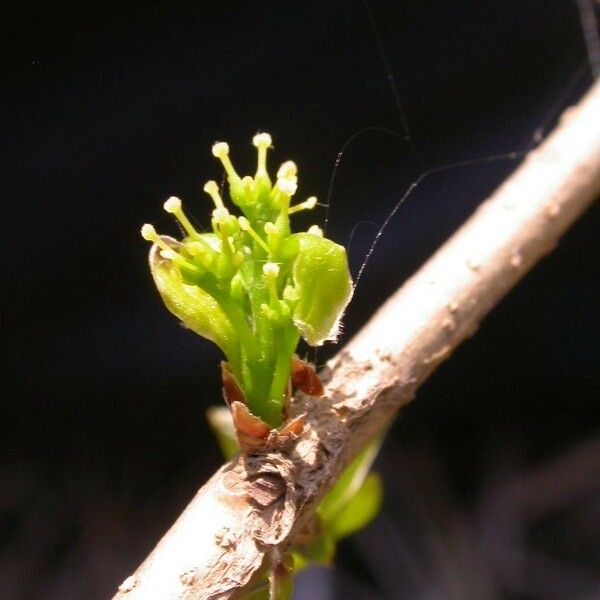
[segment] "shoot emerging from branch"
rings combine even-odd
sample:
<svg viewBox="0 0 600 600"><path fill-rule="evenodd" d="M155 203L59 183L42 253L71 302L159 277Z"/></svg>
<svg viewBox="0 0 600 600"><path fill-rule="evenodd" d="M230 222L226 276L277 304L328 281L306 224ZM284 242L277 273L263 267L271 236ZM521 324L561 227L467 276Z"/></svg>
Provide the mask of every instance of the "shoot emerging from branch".
<svg viewBox="0 0 600 600"><path fill-rule="evenodd" d="M153 244L150 254L150 268L157 288L168 309L190 329L217 344L227 358L222 367L225 398L229 405L240 402L245 406L236 405L237 427L243 438L256 440L260 429L261 439L285 423L295 350L301 337L314 347L337 337L341 317L351 297L353 289L345 248L324 237L320 228L314 224L305 232L291 233L290 215L314 208L317 204L316 196L290 206L298 187L297 166L291 160L282 164L273 183L268 174L267 156L272 143L270 134L260 132L252 139L258 155L255 175L240 177L231 163L228 143L218 142L212 148L213 155L220 160L227 176L231 201L243 214L235 216L227 209L216 181L208 181L203 188L213 203L211 232L199 233L185 213L180 198L170 197L163 207L182 225L185 237L180 241L158 234L151 224L142 226L142 236ZM286 435L298 426L281 428L278 435ZM257 427L253 418L260 420L266 428Z"/></svg>

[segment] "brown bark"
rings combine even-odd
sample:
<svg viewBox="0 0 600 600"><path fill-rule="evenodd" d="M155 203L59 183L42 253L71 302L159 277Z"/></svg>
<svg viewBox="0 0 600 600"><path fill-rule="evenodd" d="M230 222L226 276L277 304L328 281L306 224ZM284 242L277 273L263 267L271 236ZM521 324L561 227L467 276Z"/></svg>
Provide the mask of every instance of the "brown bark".
<svg viewBox="0 0 600 600"><path fill-rule="evenodd" d="M292 413L308 412L307 425L299 442L287 450L234 460L220 468L199 492L137 571L121 585L115 599L211 599L232 598L260 572L272 555L284 548L311 516L320 498L368 439L385 428L428 376L465 338L473 334L481 320L540 258L553 249L560 237L600 192L600 83L595 85L577 107L568 109L557 128L538 149L532 151L514 173L400 290L380 308L370 321L328 365L323 375L326 399L299 398Z"/></svg>

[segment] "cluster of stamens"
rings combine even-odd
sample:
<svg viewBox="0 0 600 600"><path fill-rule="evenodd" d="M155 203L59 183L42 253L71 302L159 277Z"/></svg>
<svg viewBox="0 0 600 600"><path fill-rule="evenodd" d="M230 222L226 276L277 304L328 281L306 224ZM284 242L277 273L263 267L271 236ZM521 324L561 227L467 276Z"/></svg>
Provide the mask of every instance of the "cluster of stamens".
<svg viewBox="0 0 600 600"><path fill-rule="evenodd" d="M219 159L223 166L229 183L231 199L241 210L243 214L239 216L232 215L224 203L218 184L212 180L207 182L202 190L210 196L214 205L211 222L212 233L199 233L185 213L180 198L170 197L164 204L164 210L173 215L180 224L185 234L183 241L177 244L158 234L152 225L146 223L141 230L143 238L159 246L162 255L191 278L200 277L207 273L214 275L218 280L231 279L240 268L246 259L250 257L263 263L262 272L269 291L270 302L262 306L263 313L275 321L289 316L289 306L280 300L276 284L280 271L277 255L283 240L290 234L289 215L314 208L317 204L317 198L313 196L295 205L289 205L297 189L297 168L294 162L286 161L279 167L275 184L271 183L267 170L267 152L273 143L268 133L259 133L252 139L258 153L257 168L254 177L238 175L229 157L229 145L224 142L215 143L212 148L213 155ZM323 235L321 230L316 224L307 231L314 235ZM293 298L291 290L285 290L281 297Z"/></svg>

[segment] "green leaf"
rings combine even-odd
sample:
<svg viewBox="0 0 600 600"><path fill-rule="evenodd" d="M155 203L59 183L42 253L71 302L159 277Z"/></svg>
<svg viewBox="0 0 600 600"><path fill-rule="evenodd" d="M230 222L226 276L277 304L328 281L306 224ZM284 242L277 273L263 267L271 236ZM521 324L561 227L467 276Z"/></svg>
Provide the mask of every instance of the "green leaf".
<svg viewBox="0 0 600 600"><path fill-rule="evenodd" d="M298 548L294 548L292 552L296 573L315 563L327 566L331 565L336 552L336 543L332 536L327 532L322 532L314 541L307 545Z"/></svg>
<svg viewBox="0 0 600 600"><path fill-rule="evenodd" d="M197 285L189 285L184 282L179 271L171 261L162 256L160 248L155 243L151 250L149 258L150 268L156 286L167 308L171 312L184 323L186 327L217 344L230 361L236 361L238 353L237 349L238 337L230 321L219 305L218 301ZM163 235L163 240L168 240L170 244L180 244Z"/></svg>
<svg viewBox="0 0 600 600"><path fill-rule="evenodd" d="M287 552L282 556L281 561L271 565L266 574L264 572L260 580L253 585L251 590L245 593L241 598L244 600L289 600L292 598L293 586L293 576L296 569L294 557L291 553Z"/></svg>
<svg viewBox="0 0 600 600"><path fill-rule="evenodd" d="M226 460L230 459L239 452L239 446L234 427L230 411L226 406L211 406L207 411L207 419L212 430L215 435L224 458Z"/></svg>
<svg viewBox="0 0 600 600"><path fill-rule="evenodd" d="M270 600L269 582L265 580L260 583L257 587L248 593L243 596L243 600Z"/></svg>
<svg viewBox="0 0 600 600"><path fill-rule="evenodd" d="M326 238L309 233L298 233L291 236L299 241L299 252L293 264L292 273L294 286L297 292L298 301L294 308L293 317L294 323L307 343L314 346L320 345L327 340L335 340L339 332L340 319L353 293L352 281L348 266L346 251L343 247Z"/></svg>
<svg viewBox="0 0 600 600"><path fill-rule="evenodd" d="M333 487L323 499L318 508L318 513L326 526L345 508L362 486L377 455L381 446L383 440L383 436L378 436L369 442L355 458L342 474Z"/></svg>
<svg viewBox="0 0 600 600"><path fill-rule="evenodd" d="M370 473L358 491L342 510L338 512L332 520L327 523L327 530L334 540L339 540L358 531L368 525L375 517L378 513L381 507L383 496L383 487L381 477L378 473Z"/></svg>

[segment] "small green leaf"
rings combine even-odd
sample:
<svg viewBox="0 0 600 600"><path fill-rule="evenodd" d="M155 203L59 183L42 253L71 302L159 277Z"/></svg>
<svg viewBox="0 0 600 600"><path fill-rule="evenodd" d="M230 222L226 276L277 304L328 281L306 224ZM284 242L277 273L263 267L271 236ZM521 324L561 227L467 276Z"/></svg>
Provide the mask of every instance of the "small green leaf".
<svg viewBox="0 0 600 600"><path fill-rule="evenodd" d="M173 265L172 261L163 257L158 246L154 245L150 254L149 260L151 272L156 286L168 310L183 322L186 327L217 344L231 362L237 357L238 352L237 348L238 340L235 330L216 300L199 286L186 284L183 280L179 270ZM162 237L167 240L170 238Z"/></svg>
<svg viewBox="0 0 600 600"><path fill-rule="evenodd" d="M269 584L267 580L264 580L256 587L251 591L247 593L243 596L243 600L270 600L270 595Z"/></svg>
<svg viewBox="0 0 600 600"><path fill-rule="evenodd" d="M300 547L296 547L292 553L294 557L294 564L297 572L307 567L311 564L317 563L326 566L331 565L335 555L336 547L335 541L328 531L324 531L310 543Z"/></svg>
<svg viewBox="0 0 600 600"><path fill-rule="evenodd" d="M381 507L383 496L383 489L381 477L378 473L370 473L358 491L339 513L338 512L332 520L327 523L327 532L336 540L341 539L358 531L368 525L375 517L378 513Z"/></svg>
<svg viewBox="0 0 600 600"><path fill-rule="evenodd" d="M326 526L341 512L352 499L362 486L377 455L382 443L383 437L379 436L369 442L364 448L355 458L342 474L333 487L323 499L318 508L318 513Z"/></svg>
<svg viewBox="0 0 600 600"><path fill-rule="evenodd" d="M239 452L239 446L236 435L230 410L224 406L212 406L207 411L207 419L216 437L225 461L230 459Z"/></svg>
<svg viewBox="0 0 600 600"><path fill-rule="evenodd" d="M341 317L352 295L353 289L345 248L326 238L310 233L298 233L291 236L299 241L299 252L293 264L292 272L294 285L298 293L298 301L294 308L293 317L294 323L307 343L314 346L320 345L327 340L334 340L338 337Z"/></svg>
<svg viewBox="0 0 600 600"><path fill-rule="evenodd" d="M264 578L254 586L252 590L246 593L242 596L243 600L289 600L292 598L293 586L293 574L297 571L295 563L295 557L296 553L287 553L283 562L273 566L268 575L268 579Z"/></svg>

